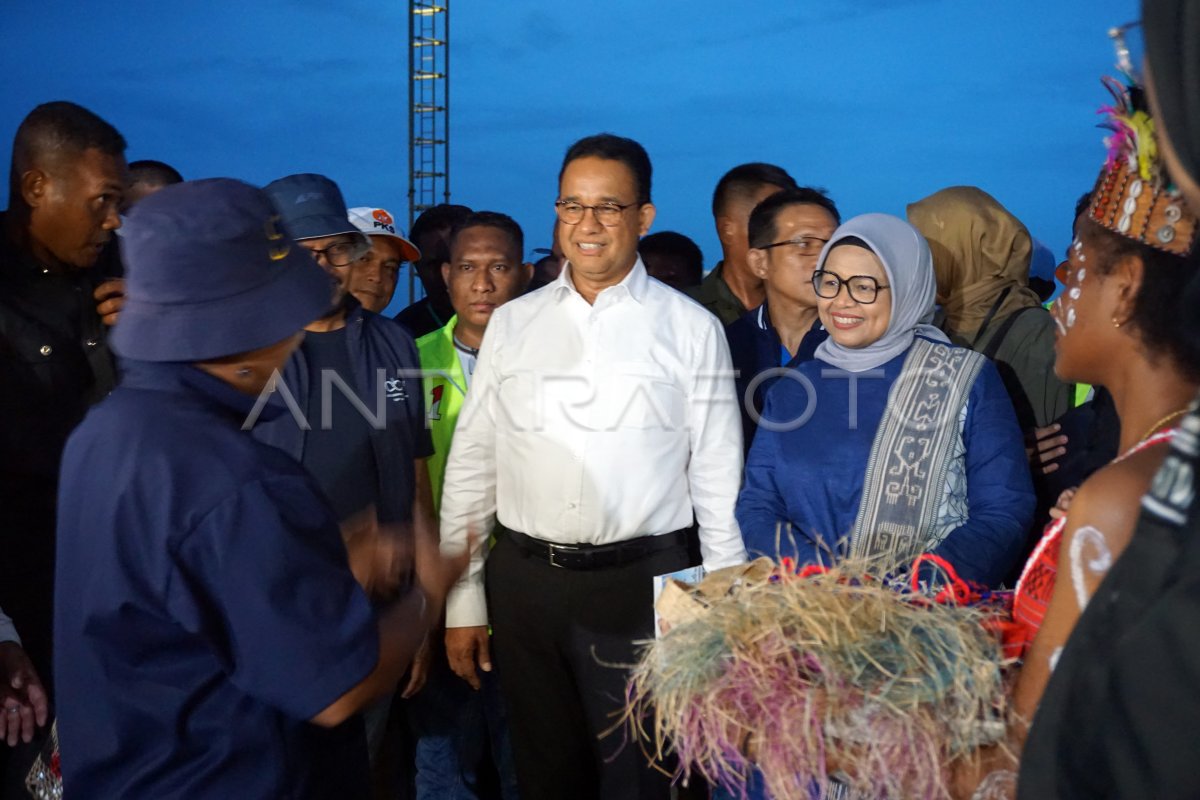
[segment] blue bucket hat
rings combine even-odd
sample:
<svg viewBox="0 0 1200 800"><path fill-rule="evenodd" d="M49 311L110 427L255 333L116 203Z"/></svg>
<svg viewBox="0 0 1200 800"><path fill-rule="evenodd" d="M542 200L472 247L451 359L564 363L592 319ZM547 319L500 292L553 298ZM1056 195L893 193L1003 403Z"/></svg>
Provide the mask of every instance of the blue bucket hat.
<svg viewBox="0 0 1200 800"><path fill-rule="evenodd" d="M341 234L354 234L362 238L364 244L369 244L365 237L349 220L346 206L341 191L334 182L322 175L306 173L288 176L267 184L264 189L282 217L284 222L296 240L325 237Z"/></svg>
<svg viewBox="0 0 1200 800"><path fill-rule="evenodd" d="M262 190L237 180L221 178L187 182L167 187L134 205L125 224L122 252L126 267L126 301L109 340L114 350L123 357L153 362L195 362L248 352L282 341L328 311L336 288L332 278L294 241L267 195Z"/></svg>

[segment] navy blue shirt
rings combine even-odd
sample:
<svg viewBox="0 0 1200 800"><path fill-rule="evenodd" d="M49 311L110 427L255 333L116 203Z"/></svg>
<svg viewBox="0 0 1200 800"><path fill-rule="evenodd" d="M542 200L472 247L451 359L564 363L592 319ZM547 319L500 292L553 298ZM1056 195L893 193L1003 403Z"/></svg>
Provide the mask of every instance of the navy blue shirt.
<svg viewBox="0 0 1200 800"><path fill-rule="evenodd" d="M748 455L757 427L756 419L761 417L767 390L779 379L777 374L760 381L751 394L750 385L758 375L766 371L783 367L791 369L812 359L818 346L829 337L818 319L803 338L795 355L788 354L771 322L766 302L745 314L724 328L732 359L739 407L742 416L744 449Z"/></svg>
<svg viewBox="0 0 1200 800"><path fill-rule="evenodd" d="M351 399L351 393L368 409L370 400L359 396L346 342L347 331L345 327L331 332L308 332L300 349L314 378L308 382L307 408L320 410L310 422L302 455L302 463L325 493L338 519L342 520L379 501L380 486L370 439L371 429L366 417Z"/></svg>
<svg viewBox="0 0 1200 800"><path fill-rule="evenodd" d="M125 361L121 385L89 414L67 443L60 482L55 622L58 719L66 794L71 797L222 798L326 797L326 787L360 765L359 755L321 746L310 719L371 673L378 656L377 624L367 598L350 573L340 531L311 477L287 454L256 441L240 428L255 399L190 366Z"/></svg>
<svg viewBox="0 0 1200 800"><path fill-rule="evenodd" d="M433 455L432 439L426 425L419 358L412 338L394 321L364 310L353 298L346 299L350 309L344 327L344 345L351 375L344 376L346 384L357 392L371 418L367 420L376 479L377 517L382 522L411 522L415 489L414 460ZM253 427L255 438L281 448L302 463L310 463L306 453L312 442L312 432L321 425L322 407L312 405L314 383L319 390L321 365L310 363L310 350L301 348L291 357L282 374L287 396L279 398L290 406L289 411L274 419L260 418ZM332 395L341 395L340 389L334 387Z"/></svg>

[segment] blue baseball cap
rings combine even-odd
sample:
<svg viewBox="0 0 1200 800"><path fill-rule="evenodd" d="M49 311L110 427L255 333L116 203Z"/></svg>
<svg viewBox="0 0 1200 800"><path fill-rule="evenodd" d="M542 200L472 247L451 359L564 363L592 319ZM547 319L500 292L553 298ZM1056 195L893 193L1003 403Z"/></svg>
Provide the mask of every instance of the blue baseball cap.
<svg viewBox="0 0 1200 800"><path fill-rule="evenodd" d="M364 235L349 221L347 208L340 190L336 184L328 178L319 174L303 173L281 178L266 185L264 189L282 217L284 222L296 240L317 238L343 234L354 234L362 239L364 244L370 244Z"/></svg>
<svg viewBox="0 0 1200 800"><path fill-rule="evenodd" d="M233 179L218 178L170 185L133 206L126 221L121 250L126 268L126 300L109 340L114 350L123 357L154 362L195 362L248 352L280 342L329 311L336 284L303 247L297 246L269 197L260 189Z"/></svg>

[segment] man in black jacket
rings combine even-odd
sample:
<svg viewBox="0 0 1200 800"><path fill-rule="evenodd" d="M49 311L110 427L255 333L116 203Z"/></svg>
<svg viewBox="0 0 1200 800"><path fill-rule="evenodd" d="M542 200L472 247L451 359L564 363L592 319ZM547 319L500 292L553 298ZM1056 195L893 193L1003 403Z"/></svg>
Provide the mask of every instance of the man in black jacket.
<svg viewBox="0 0 1200 800"><path fill-rule="evenodd" d="M91 112L70 102L52 102L36 107L19 126L13 145L9 207L0 217L0 602L22 632L25 648L44 681L50 686L55 507L59 461L65 440L92 403L104 397L115 384L115 369L105 341L106 325L114 322L122 302L121 281L101 281L92 268L120 224L118 213L126 185L125 140L115 128Z"/></svg>

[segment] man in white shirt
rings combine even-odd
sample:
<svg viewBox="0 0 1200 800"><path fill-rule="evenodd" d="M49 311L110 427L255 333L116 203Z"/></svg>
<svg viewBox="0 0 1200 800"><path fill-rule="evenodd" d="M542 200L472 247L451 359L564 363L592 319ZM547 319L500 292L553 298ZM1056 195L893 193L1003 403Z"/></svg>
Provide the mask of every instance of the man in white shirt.
<svg viewBox="0 0 1200 800"><path fill-rule="evenodd" d="M557 280L494 311L447 462L441 515L443 548L462 549L469 530L497 535L490 554L484 543L447 603L447 652L456 673L473 677L474 668L491 669L486 626L492 624L501 682L509 709L518 778L523 800L574 798L666 798L669 783L622 734L605 737L622 705L628 665L638 658L635 642L653 636L652 578L694 564L688 543L694 515L704 567L713 569L741 562L746 557L733 512L742 468L741 433L728 350L719 321L691 300L647 276L636 247L656 215L650 200L651 166L643 147L631 140L604 133L577 141L564 157L556 209L566 265Z"/></svg>

